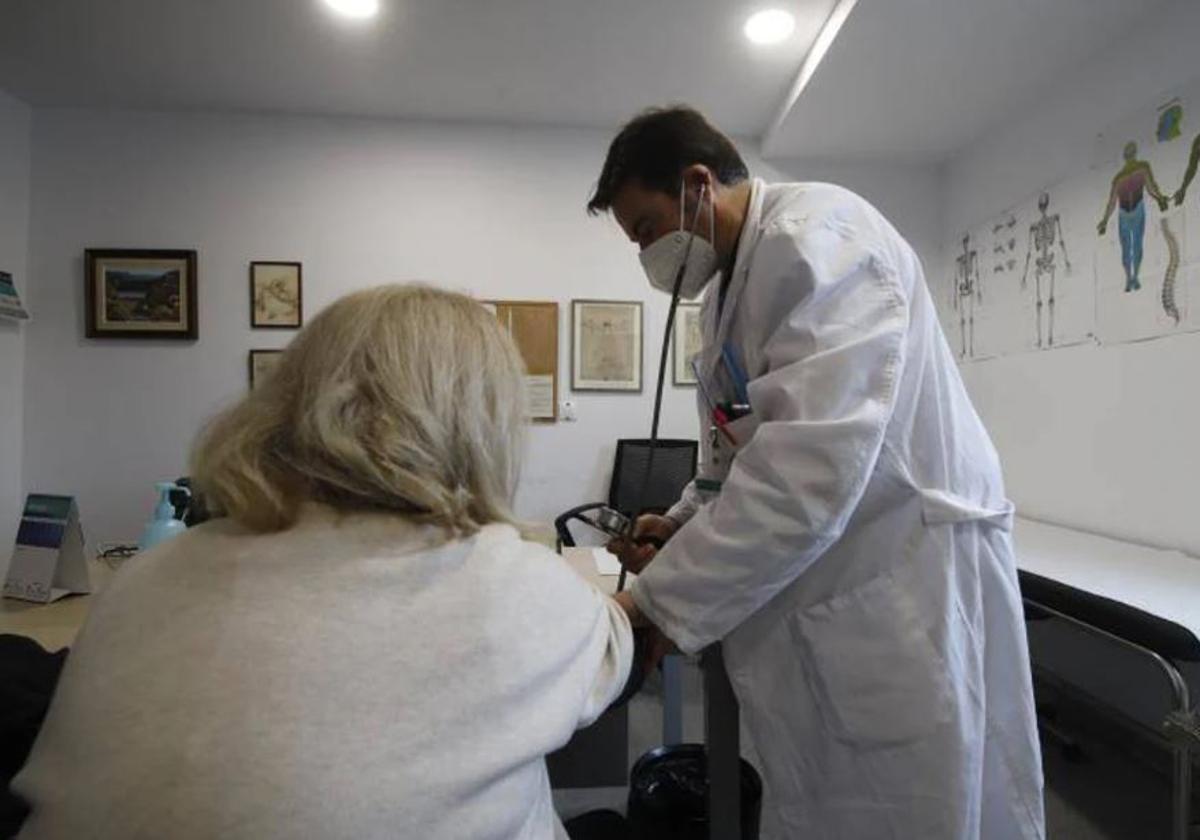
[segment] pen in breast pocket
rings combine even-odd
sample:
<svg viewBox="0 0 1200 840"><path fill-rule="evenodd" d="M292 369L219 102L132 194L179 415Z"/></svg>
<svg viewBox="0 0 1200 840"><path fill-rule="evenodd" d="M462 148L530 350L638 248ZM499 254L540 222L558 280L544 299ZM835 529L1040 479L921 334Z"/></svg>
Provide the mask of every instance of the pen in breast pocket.
<svg viewBox="0 0 1200 840"><path fill-rule="evenodd" d="M703 398L711 411L717 409L717 404L713 399L705 384L704 378L701 376L697 358L692 358L690 363L693 373L697 381L697 384Z"/></svg>
<svg viewBox="0 0 1200 840"><path fill-rule="evenodd" d="M715 402L707 388L701 375L696 359L692 358L691 363L692 369L702 396L709 408L714 423L717 428L729 441L732 445L737 446L737 440L727 426L731 418L721 405Z"/></svg>
<svg viewBox="0 0 1200 840"><path fill-rule="evenodd" d="M745 370L739 362L731 345L727 341L722 348L722 356L734 385L737 402L744 404L749 403L748 392L748 384L749 380Z"/></svg>
<svg viewBox="0 0 1200 840"><path fill-rule="evenodd" d="M705 384L703 377L701 376L697 361L694 357L691 361L691 367L701 394L708 406L715 425L720 432L729 440L732 445L737 445L736 439L727 427L730 418L713 399Z"/></svg>

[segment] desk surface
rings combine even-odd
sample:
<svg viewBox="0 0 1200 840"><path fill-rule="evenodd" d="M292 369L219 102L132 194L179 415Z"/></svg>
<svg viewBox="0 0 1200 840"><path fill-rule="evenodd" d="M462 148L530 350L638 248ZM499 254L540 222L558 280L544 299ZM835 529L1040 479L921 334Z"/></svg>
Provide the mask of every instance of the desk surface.
<svg viewBox="0 0 1200 840"><path fill-rule="evenodd" d="M563 557L576 571L599 588L606 594L611 595L615 593L618 580L618 575L600 575L594 560L593 549L589 547L563 548Z"/></svg>
<svg viewBox="0 0 1200 840"><path fill-rule="evenodd" d="M33 639L51 652L71 645L87 614L91 601L91 595L72 595L48 604L39 604L11 598L0 598L0 633L26 636ZM93 592L99 591L108 581L113 572L107 564L94 559L87 564Z"/></svg>
<svg viewBox="0 0 1200 840"><path fill-rule="evenodd" d="M88 612L92 598L88 595L74 595L49 604L38 604L10 598L0 598L0 633L22 635L33 639L51 652L71 645ZM563 557L576 571L607 594L615 592L617 576L599 575L590 548L565 548ZM88 566L94 592L103 588L113 572L107 564L93 559Z"/></svg>

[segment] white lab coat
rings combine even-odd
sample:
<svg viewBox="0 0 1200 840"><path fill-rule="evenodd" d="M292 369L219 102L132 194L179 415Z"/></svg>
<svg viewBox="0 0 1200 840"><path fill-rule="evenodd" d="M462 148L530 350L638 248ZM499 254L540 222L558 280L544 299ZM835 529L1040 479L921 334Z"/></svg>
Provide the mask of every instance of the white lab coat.
<svg viewBox="0 0 1200 840"><path fill-rule="evenodd" d="M727 341L749 374L752 414L730 425L739 446L709 438L710 414L701 396L703 478L724 481L716 494L691 486L670 515L686 523L631 588L636 604L687 653L724 639L725 660L765 786L763 838L896 838L1043 838L1041 770L1026 639L1010 535L1012 506L1005 500L998 457L967 395L941 330L915 252L877 211L855 194L827 184L766 185L756 180L723 309L714 280L704 305L700 373L717 401L735 396L720 350Z"/></svg>

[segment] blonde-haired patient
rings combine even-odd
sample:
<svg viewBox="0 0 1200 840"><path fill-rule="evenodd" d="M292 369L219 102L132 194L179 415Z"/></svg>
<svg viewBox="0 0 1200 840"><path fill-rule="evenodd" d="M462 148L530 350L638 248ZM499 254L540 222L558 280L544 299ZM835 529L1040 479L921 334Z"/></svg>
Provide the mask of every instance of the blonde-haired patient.
<svg viewBox="0 0 1200 840"><path fill-rule="evenodd" d="M619 693L631 668L632 638L625 614L546 549L520 540L511 510L523 439L521 362L492 315L467 297L418 286L392 285L348 295L325 310L298 335L269 379L204 429L193 454L192 476L211 506L226 514L127 562L95 604L67 664L41 734L13 789L32 806L21 838L303 838L547 838L564 836L552 805L543 757L597 717Z"/></svg>

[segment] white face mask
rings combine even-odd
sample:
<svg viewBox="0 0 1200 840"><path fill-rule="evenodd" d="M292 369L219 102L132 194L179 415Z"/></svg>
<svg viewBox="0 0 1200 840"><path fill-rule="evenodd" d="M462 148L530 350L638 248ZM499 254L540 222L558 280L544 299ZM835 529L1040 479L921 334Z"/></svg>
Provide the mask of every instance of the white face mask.
<svg viewBox="0 0 1200 840"><path fill-rule="evenodd" d="M710 235L708 240L695 235L708 186L702 186L690 233L684 230L684 184L680 186L680 228L676 231L662 236L640 252L639 259L651 285L662 292L673 295L678 281L680 297L690 299L696 297L717 271L718 257L712 242L715 238L715 215L711 198L708 203Z"/></svg>

